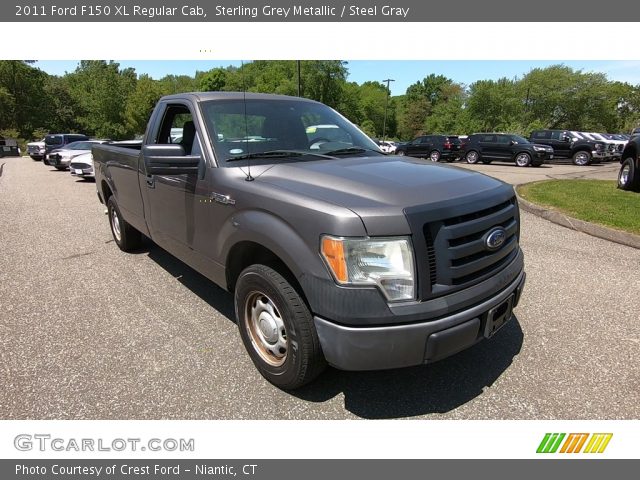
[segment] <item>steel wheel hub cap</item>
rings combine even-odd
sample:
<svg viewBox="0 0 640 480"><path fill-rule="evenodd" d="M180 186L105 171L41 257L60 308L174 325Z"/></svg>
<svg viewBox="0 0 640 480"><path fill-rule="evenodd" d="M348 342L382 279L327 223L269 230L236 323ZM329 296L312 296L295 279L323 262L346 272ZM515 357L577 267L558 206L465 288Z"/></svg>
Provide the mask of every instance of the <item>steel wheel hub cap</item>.
<svg viewBox="0 0 640 480"><path fill-rule="evenodd" d="M113 209L111 215L112 225L114 234L117 240L120 241L121 239L121 233L119 219L115 209Z"/></svg>
<svg viewBox="0 0 640 480"><path fill-rule="evenodd" d="M259 292L255 292L247 297L245 313L245 324L255 351L259 354L264 361L274 366L280 366L286 361L288 343L285 325L280 313L271 299L265 295Z"/></svg>
<svg viewBox="0 0 640 480"><path fill-rule="evenodd" d="M270 314L266 312L262 312L258 319L258 324L260 332L267 342L271 344L276 342L278 338L278 332L277 325L275 320Z"/></svg>

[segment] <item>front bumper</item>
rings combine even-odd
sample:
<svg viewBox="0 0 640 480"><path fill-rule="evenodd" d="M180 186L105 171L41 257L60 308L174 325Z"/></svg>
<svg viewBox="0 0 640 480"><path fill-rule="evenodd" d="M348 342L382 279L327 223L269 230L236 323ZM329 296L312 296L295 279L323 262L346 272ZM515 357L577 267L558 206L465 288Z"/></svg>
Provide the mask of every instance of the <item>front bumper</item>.
<svg viewBox="0 0 640 480"><path fill-rule="evenodd" d="M95 176L93 168L91 165L83 164L76 164L72 162L69 166L70 173L72 176L76 176L86 178L94 178Z"/></svg>
<svg viewBox="0 0 640 480"><path fill-rule="evenodd" d="M50 154L48 157L48 164L52 166L59 167L63 167L67 168L69 165L71 161L71 159L67 157L62 157L56 154Z"/></svg>
<svg viewBox="0 0 640 480"><path fill-rule="evenodd" d="M342 370L378 370L414 366L432 362L445 358L471 346L487 336L492 335L489 314L498 307L508 311L504 323L511 318L511 309L517 305L524 287L526 275L523 269L518 276L505 288L487 300L457 313L432 320L402 325L373 327L351 327L340 325L316 316L314 320L324 355L329 364Z"/></svg>

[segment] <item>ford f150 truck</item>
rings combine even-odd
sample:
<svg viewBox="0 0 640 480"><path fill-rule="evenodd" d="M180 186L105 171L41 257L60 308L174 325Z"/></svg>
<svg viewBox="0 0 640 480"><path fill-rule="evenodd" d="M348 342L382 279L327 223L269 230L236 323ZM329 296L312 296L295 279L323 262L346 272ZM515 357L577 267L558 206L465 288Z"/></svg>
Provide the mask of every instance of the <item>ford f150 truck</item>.
<svg viewBox="0 0 640 480"><path fill-rule="evenodd" d="M163 97L153 111L142 144L93 146L97 194L107 211L114 240L124 252L138 247L142 234L234 295L236 322L246 349L262 376L282 389L294 389L314 379L327 364L341 369L360 370L396 368L428 363L447 357L493 335L510 317L520 298L525 281L523 254L519 245L519 208L511 186L482 174L408 157L385 156L365 134L332 109L316 101L275 95L221 92L183 94ZM332 136L323 135L331 125Z"/></svg>

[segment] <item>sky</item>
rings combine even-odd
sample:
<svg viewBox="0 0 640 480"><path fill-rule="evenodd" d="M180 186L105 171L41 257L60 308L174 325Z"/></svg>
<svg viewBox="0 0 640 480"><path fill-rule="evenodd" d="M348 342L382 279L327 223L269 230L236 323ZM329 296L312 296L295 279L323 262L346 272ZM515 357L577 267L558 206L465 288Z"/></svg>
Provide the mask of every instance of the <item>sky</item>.
<svg viewBox="0 0 640 480"><path fill-rule="evenodd" d="M407 87L432 73L444 75L458 83L469 85L478 80L521 77L532 69L561 63L574 69L586 72L598 72L606 74L609 80L628 82L634 85L640 85L640 61L583 60L579 61L489 60L423 61L396 61L392 60L378 61L347 61L348 80L360 84L366 81L382 81L389 78L395 80L390 83L391 95L404 95ZM140 61L119 61L122 68L134 67L138 74L147 74L157 80L168 74L193 76L196 71L207 71L216 67L241 66L241 61L157 61L144 60ZM39 61L34 65L50 74L59 75L74 71L79 61Z"/></svg>

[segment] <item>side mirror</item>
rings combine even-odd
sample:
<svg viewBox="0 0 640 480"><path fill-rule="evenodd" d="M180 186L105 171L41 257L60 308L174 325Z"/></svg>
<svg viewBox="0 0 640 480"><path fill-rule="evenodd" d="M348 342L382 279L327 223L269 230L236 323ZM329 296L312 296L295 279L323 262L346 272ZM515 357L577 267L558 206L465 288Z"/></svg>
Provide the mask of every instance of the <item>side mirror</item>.
<svg viewBox="0 0 640 480"><path fill-rule="evenodd" d="M198 174L201 161L200 155L191 155L187 156L182 145L174 144L167 145L146 145L142 149L147 175L169 175L192 174Z"/></svg>
<svg viewBox="0 0 640 480"><path fill-rule="evenodd" d="M511 146L513 146L517 144L517 142L513 140L511 140L510 143Z"/></svg>
<svg viewBox="0 0 640 480"><path fill-rule="evenodd" d="M568 135L564 135L563 134L562 139L564 142L569 142L571 141L571 137L568 136Z"/></svg>

